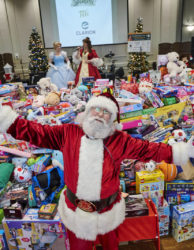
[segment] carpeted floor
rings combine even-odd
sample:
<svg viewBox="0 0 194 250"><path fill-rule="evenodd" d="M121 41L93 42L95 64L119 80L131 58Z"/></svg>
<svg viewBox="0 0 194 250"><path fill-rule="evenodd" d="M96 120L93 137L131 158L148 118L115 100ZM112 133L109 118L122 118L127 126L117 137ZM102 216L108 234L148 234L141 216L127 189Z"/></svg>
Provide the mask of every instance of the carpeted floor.
<svg viewBox="0 0 194 250"><path fill-rule="evenodd" d="M194 250L194 239L178 243L171 237L161 237L161 250ZM137 242L129 242L128 245L123 245L119 246L119 250L156 250L156 248L153 241L139 241ZM102 247L98 247L97 250L102 250Z"/></svg>

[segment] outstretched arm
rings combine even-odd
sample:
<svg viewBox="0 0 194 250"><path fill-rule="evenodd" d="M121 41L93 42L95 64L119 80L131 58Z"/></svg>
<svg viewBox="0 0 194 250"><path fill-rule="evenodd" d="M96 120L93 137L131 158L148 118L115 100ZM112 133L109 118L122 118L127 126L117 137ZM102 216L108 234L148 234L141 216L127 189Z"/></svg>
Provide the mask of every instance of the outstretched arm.
<svg viewBox="0 0 194 250"><path fill-rule="evenodd" d="M49 148L58 150L62 150L61 149L64 143L66 137L68 133L69 125L60 125L56 126L42 125L35 122L20 118L17 113L8 106L3 106L0 110L0 132L6 132L10 134L15 138L19 140L22 140L30 142L30 143L39 147Z"/></svg>
<svg viewBox="0 0 194 250"><path fill-rule="evenodd" d="M173 163L177 165L183 165L187 162L190 157L194 157L194 147L192 144L193 138L187 143L182 142L178 143L177 143L172 146L162 143L157 143L135 139L130 136L126 134L123 134L122 143L122 147L119 147L120 153L122 159L137 159L143 162L147 162L151 160L153 160L156 162L160 162L163 160L168 163Z"/></svg>

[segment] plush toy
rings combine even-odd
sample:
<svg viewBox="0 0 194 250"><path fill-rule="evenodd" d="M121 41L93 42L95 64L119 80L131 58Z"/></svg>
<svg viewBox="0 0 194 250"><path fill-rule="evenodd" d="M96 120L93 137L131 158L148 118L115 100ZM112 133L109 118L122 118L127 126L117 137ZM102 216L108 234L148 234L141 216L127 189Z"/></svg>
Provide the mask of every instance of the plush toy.
<svg viewBox="0 0 194 250"><path fill-rule="evenodd" d="M37 84L39 86L40 90L40 94L45 96L49 93L52 92L56 92L58 89L56 85L52 83L51 84L51 80L48 76L47 78L41 78Z"/></svg>
<svg viewBox="0 0 194 250"><path fill-rule="evenodd" d="M152 90L153 87L152 82L147 79L143 79L140 81L139 88L139 93L141 94L146 93L152 91Z"/></svg>
<svg viewBox="0 0 194 250"><path fill-rule="evenodd" d="M32 172L29 167L24 164L25 165L15 167L14 172L14 179L15 177L16 181L21 182L29 182L27 181L31 180L32 176Z"/></svg>
<svg viewBox="0 0 194 250"><path fill-rule="evenodd" d="M158 63L159 69L161 73L161 77L162 81L164 77L167 73L168 75L167 62L168 64L168 59L167 55L158 55Z"/></svg>
<svg viewBox="0 0 194 250"><path fill-rule="evenodd" d="M156 167L156 162L155 162L152 160L147 163L145 163L145 170L149 171L150 172L154 171Z"/></svg>
<svg viewBox="0 0 194 250"><path fill-rule="evenodd" d="M45 100L45 96L41 95L38 95L34 97L32 105L32 108L36 108L41 107L44 105Z"/></svg>
<svg viewBox="0 0 194 250"><path fill-rule="evenodd" d="M162 161L161 163L157 164L157 168L158 168L163 172L164 176L164 180L167 181L171 181L175 179L178 173L178 171L176 165L172 164L167 164L166 162Z"/></svg>
<svg viewBox="0 0 194 250"><path fill-rule="evenodd" d="M186 134L182 129L175 129L172 133L173 138L171 138L168 140L168 144L171 145L175 144L174 143L183 141L186 142L187 135Z"/></svg>
<svg viewBox="0 0 194 250"><path fill-rule="evenodd" d="M167 54L168 58L169 61L167 65L169 75L170 79L171 77L175 77L182 72L185 66L185 64L181 61L179 61L179 57L178 53L174 52L171 52Z"/></svg>
<svg viewBox="0 0 194 250"><path fill-rule="evenodd" d="M60 94L59 94L56 92L52 92L48 94L45 98L45 104L52 106L55 106L59 104L60 102Z"/></svg>
<svg viewBox="0 0 194 250"><path fill-rule="evenodd" d="M61 151L55 150L54 150L52 154L52 164L54 167L58 167L62 170L64 170L64 168L63 155Z"/></svg>
<svg viewBox="0 0 194 250"><path fill-rule="evenodd" d="M82 97L82 91L77 88L73 88L75 89L72 89L70 93L71 95L75 95L77 98L81 99Z"/></svg>

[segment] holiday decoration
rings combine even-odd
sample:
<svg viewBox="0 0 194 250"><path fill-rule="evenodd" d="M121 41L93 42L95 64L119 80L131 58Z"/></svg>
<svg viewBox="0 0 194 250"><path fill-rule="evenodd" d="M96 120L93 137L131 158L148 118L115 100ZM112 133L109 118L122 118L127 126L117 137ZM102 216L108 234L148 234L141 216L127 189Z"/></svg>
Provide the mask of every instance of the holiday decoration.
<svg viewBox="0 0 194 250"><path fill-rule="evenodd" d="M49 66L48 65L48 61L45 53L45 49L43 47L42 42L38 33L35 27L33 27L32 30L32 32L29 39L29 49L30 53L29 58L30 58L29 69L31 72L31 73L36 74L40 72L46 72Z"/></svg>
<svg viewBox="0 0 194 250"><path fill-rule="evenodd" d="M135 77L139 78L139 74L145 72L147 72L149 69L149 64L147 60L148 55L144 52L132 52L134 53L129 53L129 64L128 62L129 72L132 73ZM143 18L139 17L137 20L137 25L135 31L135 33L142 33L143 31Z"/></svg>

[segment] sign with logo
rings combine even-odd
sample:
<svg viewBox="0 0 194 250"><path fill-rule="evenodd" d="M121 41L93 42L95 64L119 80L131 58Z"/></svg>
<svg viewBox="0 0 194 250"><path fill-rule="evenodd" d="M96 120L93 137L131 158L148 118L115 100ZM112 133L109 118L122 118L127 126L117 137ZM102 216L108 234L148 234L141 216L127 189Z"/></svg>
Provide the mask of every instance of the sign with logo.
<svg viewBox="0 0 194 250"><path fill-rule="evenodd" d="M129 33L128 36L128 52L150 52L151 46L151 33L149 32L144 32L140 33Z"/></svg>

